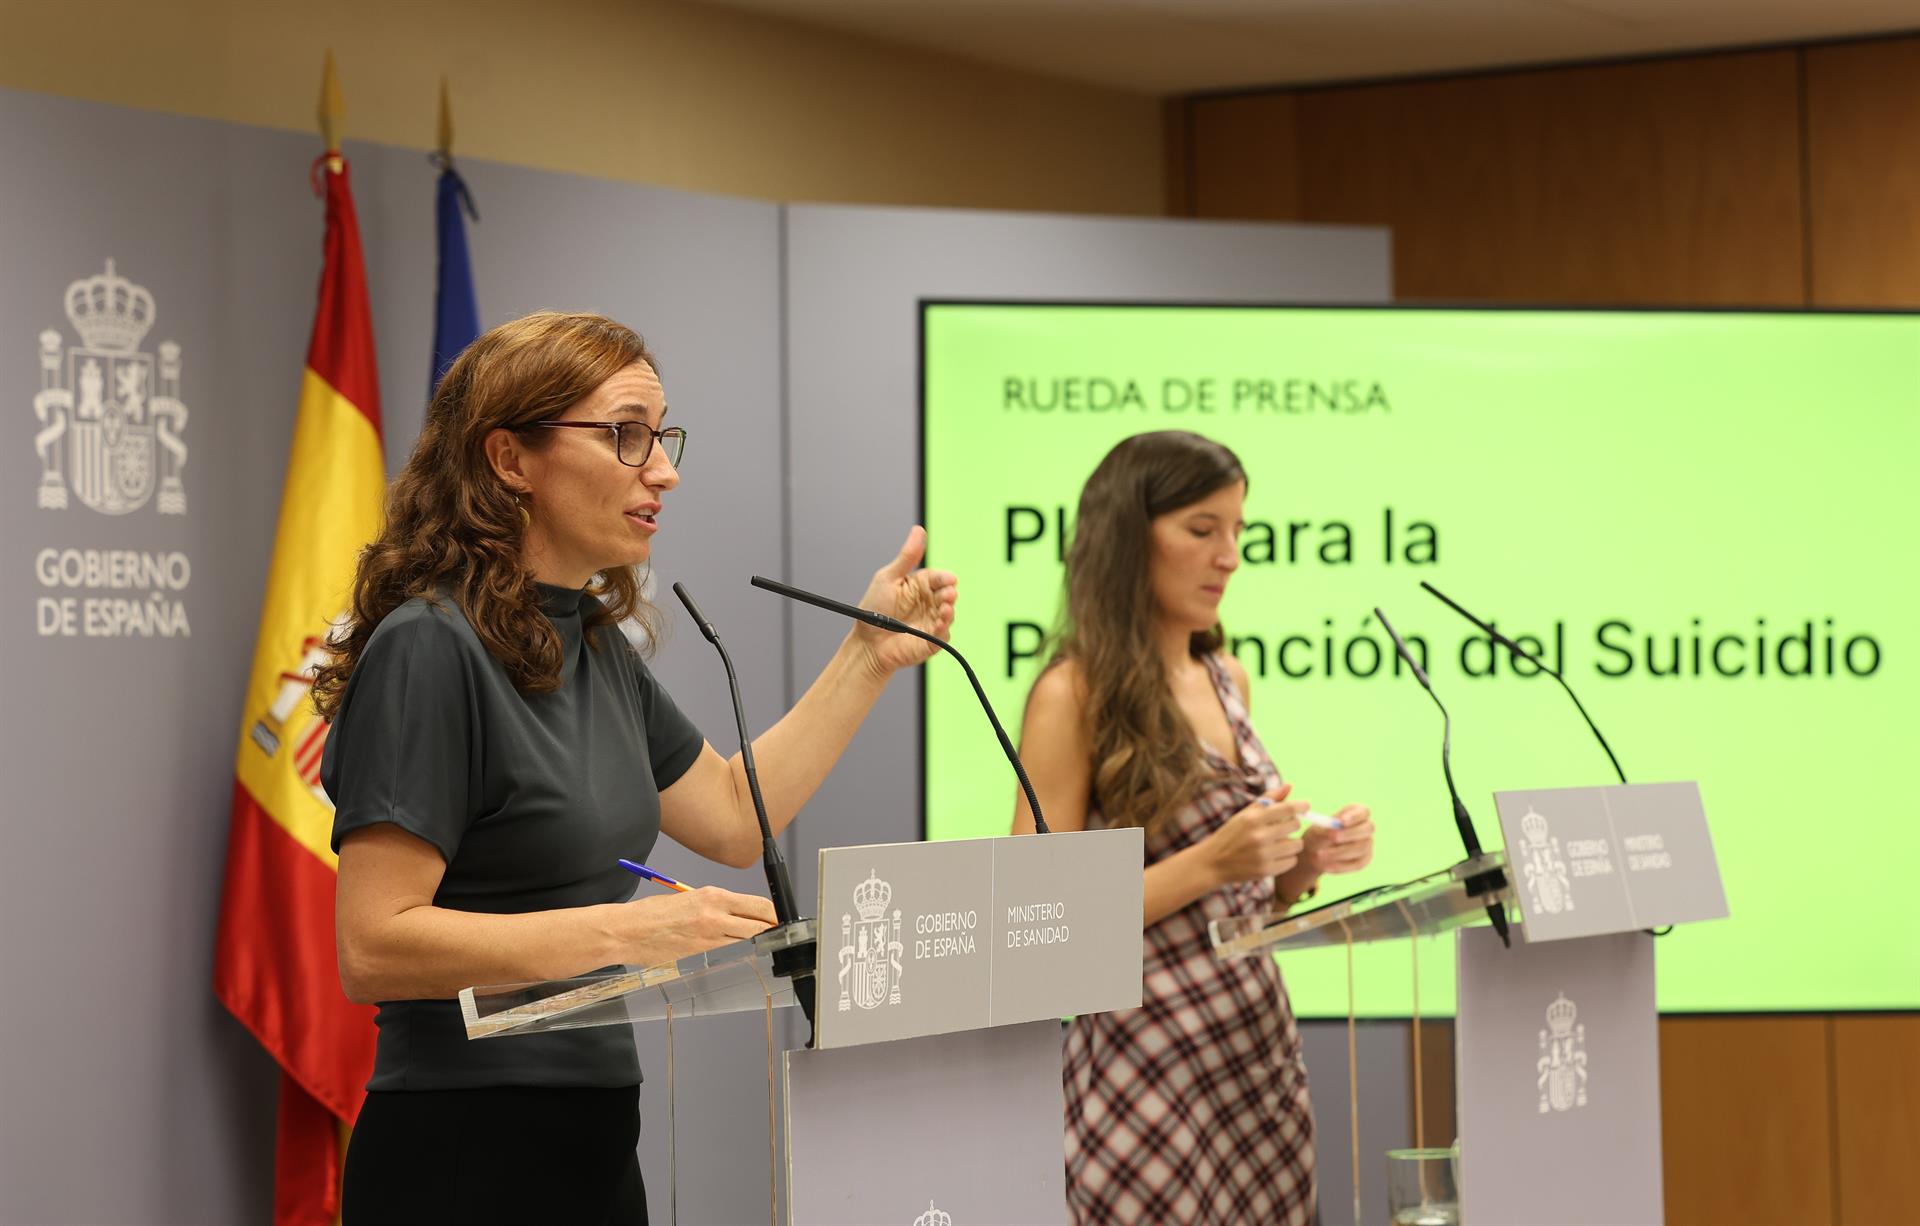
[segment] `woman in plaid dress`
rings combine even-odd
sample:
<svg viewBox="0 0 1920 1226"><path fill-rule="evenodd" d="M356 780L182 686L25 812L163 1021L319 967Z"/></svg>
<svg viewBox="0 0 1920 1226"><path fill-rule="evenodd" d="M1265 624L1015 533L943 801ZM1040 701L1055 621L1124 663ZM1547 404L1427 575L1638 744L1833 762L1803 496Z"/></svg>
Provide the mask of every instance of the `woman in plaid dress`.
<svg viewBox="0 0 1920 1226"><path fill-rule="evenodd" d="M1168 431L1134 436L1110 451L1084 488L1067 569L1067 609L1050 661L1028 699L1022 754L1053 830L1145 826L1143 1006L1077 1018L1068 1032L1064 1064L1067 1193L1071 1219L1084 1226L1178 1223L1308 1223L1314 1208L1314 1130L1299 1037L1277 966L1267 957L1220 963L1211 954L1207 924L1219 916L1288 908L1313 891L1322 873L1357 871L1372 858L1372 821L1364 805L1340 809L1337 829L1314 826L1295 838L1308 803L1292 798L1248 720L1245 669L1224 652L1217 607L1237 566L1247 478L1233 452L1196 434ZM1015 832L1034 828L1023 798Z"/></svg>

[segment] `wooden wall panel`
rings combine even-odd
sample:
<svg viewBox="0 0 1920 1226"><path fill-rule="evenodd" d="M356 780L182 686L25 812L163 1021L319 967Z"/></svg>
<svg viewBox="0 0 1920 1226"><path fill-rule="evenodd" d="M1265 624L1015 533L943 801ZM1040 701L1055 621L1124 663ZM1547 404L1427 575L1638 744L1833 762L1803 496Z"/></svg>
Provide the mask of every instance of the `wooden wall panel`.
<svg viewBox="0 0 1920 1226"><path fill-rule="evenodd" d="M1673 1226L1757 1226L1766 1222L1802 1226L1878 1226L1906 1220L1897 1184L1920 1157L1920 1018L1906 1017L1671 1017L1661 1019L1662 1140L1667 1221ZM1456 1133L1451 1018L1423 1021L1424 1109L1427 1144L1445 1146ZM1838 1027L1838 1077L1830 1075L1829 1038Z"/></svg>
<svg viewBox="0 0 1920 1226"><path fill-rule="evenodd" d="M1564 304L1920 306L1920 36L1809 48L1188 100L1183 156L1192 216L1388 225L1392 229L1398 298ZM1914 1219L1911 1196L1899 1192L1920 1165L1920 1016L1663 1018L1662 1088L1667 1220L1677 1226L1765 1223L1871 1226ZM1424 1026L1425 1120L1431 1138L1452 1133L1451 1026Z"/></svg>
<svg viewBox="0 0 1920 1226"><path fill-rule="evenodd" d="M1193 216L1222 219L1290 221L1302 219L1301 160L1296 131L1296 96L1290 93L1273 93L1240 97L1197 99L1190 104L1190 149Z"/></svg>
<svg viewBox="0 0 1920 1226"><path fill-rule="evenodd" d="M1304 220L1387 223L1394 233L1396 295L1402 298L1593 304L1793 304L1803 298L1801 183L1798 151L1797 52L1776 51L1302 92L1297 119Z"/></svg>
<svg viewBox="0 0 1920 1226"><path fill-rule="evenodd" d="M1423 1019L1418 1037L1419 1065L1422 1075L1422 1092L1409 1103L1414 1116L1410 1133L1418 1138L1420 1133L1419 1125L1424 1121L1424 1143L1431 1147L1447 1147L1457 1135L1457 1120L1455 1108L1454 1025L1452 1018ZM1415 1041L1410 1030L1409 1037L1410 1047Z"/></svg>
<svg viewBox="0 0 1920 1226"><path fill-rule="evenodd" d="M1911 1221L1915 1216L1914 1180L1920 1176L1920 1016L1843 1016L1833 1019L1834 1093L1839 1220L1848 1226Z"/></svg>
<svg viewBox="0 0 1920 1226"><path fill-rule="evenodd" d="M1171 217L1195 217L1193 197L1192 122L1193 103L1183 97L1170 97L1162 101L1162 130L1163 136L1166 214Z"/></svg>
<svg viewBox="0 0 1920 1226"><path fill-rule="evenodd" d="M1920 307L1920 37L1812 48L1805 52L1809 211L1813 301L1816 305Z"/></svg>
<svg viewBox="0 0 1920 1226"><path fill-rule="evenodd" d="M1679 1017L1662 1019L1660 1056L1666 1219L1677 1226L1746 1226L1756 1223L1793 1223L1797 1226L1838 1226L1834 1215L1827 1035L1831 1020L1819 1017Z"/></svg>

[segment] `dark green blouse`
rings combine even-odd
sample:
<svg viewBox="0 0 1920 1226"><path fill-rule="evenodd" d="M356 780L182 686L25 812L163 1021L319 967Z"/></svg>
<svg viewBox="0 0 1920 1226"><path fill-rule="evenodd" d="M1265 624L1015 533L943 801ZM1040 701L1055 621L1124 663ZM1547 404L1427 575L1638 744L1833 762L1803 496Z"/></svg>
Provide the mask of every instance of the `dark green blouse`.
<svg viewBox="0 0 1920 1226"><path fill-rule="evenodd" d="M380 622L353 672L325 748L321 779L336 808L331 844L337 852L344 834L378 823L392 823L435 846L447 863L434 905L468 912L517 913L618 902L631 898L637 885L616 860L646 860L660 831L659 793L690 769L705 743L615 626L583 634L584 617L599 605L580 591L541 585L543 607L564 645L560 688L549 693L521 694L480 640L453 598L408 600ZM377 1055L369 1090L423 1090L503 1086L614 1087L641 1081L630 1029L620 1026L468 1041L456 1000L405 1000L379 1004Z"/></svg>

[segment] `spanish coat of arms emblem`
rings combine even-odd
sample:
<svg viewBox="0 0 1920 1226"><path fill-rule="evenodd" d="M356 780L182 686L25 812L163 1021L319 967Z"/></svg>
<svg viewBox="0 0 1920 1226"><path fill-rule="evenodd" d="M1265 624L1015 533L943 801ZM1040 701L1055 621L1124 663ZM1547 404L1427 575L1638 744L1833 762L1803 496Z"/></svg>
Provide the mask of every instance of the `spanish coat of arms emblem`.
<svg viewBox="0 0 1920 1226"><path fill-rule="evenodd" d="M897 908L886 914L893 888L872 873L854 889L854 904L859 916L857 923L849 912L842 915L838 978L841 990L837 1009L847 1011L853 1003L865 1010L875 1009L883 1003L899 1004L904 945L901 939L901 912Z"/></svg>
<svg viewBox="0 0 1920 1226"><path fill-rule="evenodd" d="M62 334L50 328L39 335L41 387L32 404L41 427L34 438L42 469L36 501L41 509L66 509L71 495L101 514L120 515L140 509L158 490L157 508L161 514L185 514L188 505L181 477L188 451L181 437L189 412L179 398L180 346L171 340L158 345L158 361L139 346L156 318L153 294L116 273L113 260L107 259L104 273L70 283L65 298L66 315L82 343L62 351Z"/></svg>
<svg viewBox="0 0 1920 1226"><path fill-rule="evenodd" d="M1547 819L1530 809L1520 822L1524 842L1520 850L1522 875L1535 911L1544 914L1557 914L1574 909L1569 872L1557 838L1550 837Z"/></svg>
<svg viewBox="0 0 1920 1226"><path fill-rule="evenodd" d="M1577 1022L1577 1006L1561 993L1546 1009L1547 1026L1539 1032L1540 1054L1536 1065L1539 1095L1539 1113L1562 1112L1586 1105L1588 1094L1588 1059L1585 1047L1585 1026Z"/></svg>
<svg viewBox="0 0 1920 1226"><path fill-rule="evenodd" d="M334 805L319 781L324 748L331 724L303 701L310 695L317 670L331 657L330 636L344 628L348 615L343 612L329 625L327 635L307 637L300 646L304 654L293 669L281 672L273 703L254 723L250 733L253 743L270 759L277 757L290 728L300 716L310 717L304 728L298 729L290 761L305 788L329 811Z"/></svg>

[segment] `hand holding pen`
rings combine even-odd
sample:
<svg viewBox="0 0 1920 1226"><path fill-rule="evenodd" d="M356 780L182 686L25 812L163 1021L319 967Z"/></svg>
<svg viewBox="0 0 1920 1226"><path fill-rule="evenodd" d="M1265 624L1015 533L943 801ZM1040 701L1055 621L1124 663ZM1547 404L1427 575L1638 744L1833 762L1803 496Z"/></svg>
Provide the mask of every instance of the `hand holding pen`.
<svg viewBox="0 0 1920 1226"><path fill-rule="evenodd" d="M776 919L771 902L762 896L738 893L718 887L692 887L637 862L622 859L617 862L623 869L674 892L669 895L632 899L625 905L644 916L661 954L629 955L626 960L637 965L675 960L754 936L774 925Z"/></svg>
<svg viewBox="0 0 1920 1226"><path fill-rule="evenodd" d="M693 888L646 866L623 858L618 860L619 866L631 873L675 891L683 893L691 892Z"/></svg>
<svg viewBox="0 0 1920 1226"><path fill-rule="evenodd" d="M633 875L672 890L672 896L635 899L625 905L649 912L649 919L667 931L661 933L675 944L670 959L677 959L750 937L774 927L774 904L756 894L740 894L714 886L691 886L635 861L622 859L619 866Z"/></svg>

